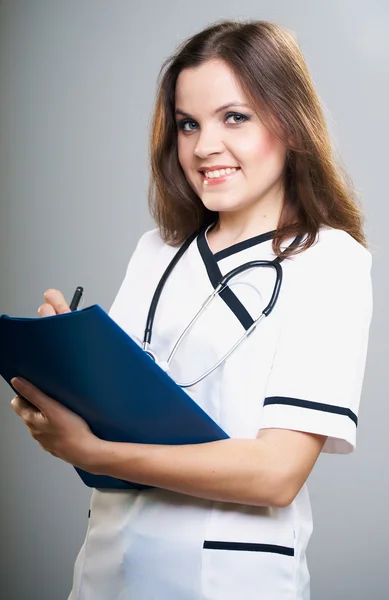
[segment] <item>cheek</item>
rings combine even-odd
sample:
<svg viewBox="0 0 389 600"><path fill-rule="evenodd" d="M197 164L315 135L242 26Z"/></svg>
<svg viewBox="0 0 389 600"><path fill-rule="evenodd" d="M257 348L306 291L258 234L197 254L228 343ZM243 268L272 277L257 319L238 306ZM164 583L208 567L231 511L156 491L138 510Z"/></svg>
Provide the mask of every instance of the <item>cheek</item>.
<svg viewBox="0 0 389 600"><path fill-rule="evenodd" d="M282 144L272 135L266 131L259 136L258 134L242 138L239 151L243 160L249 162L253 162L257 165L267 161L279 161L283 162L285 155L285 151Z"/></svg>
<svg viewBox="0 0 389 600"><path fill-rule="evenodd" d="M187 142L187 140L182 140L182 138L178 137L177 143L177 147L178 159L181 165L184 170L188 168L189 164L190 157L190 153L189 144L184 142Z"/></svg>

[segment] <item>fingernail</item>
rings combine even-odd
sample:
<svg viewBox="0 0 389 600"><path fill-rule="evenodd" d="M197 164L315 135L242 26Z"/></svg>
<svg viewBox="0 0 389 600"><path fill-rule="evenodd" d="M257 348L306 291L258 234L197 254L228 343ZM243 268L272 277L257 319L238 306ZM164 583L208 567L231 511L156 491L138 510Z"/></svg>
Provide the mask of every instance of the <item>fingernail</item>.
<svg viewBox="0 0 389 600"><path fill-rule="evenodd" d="M11 379L11 381L12 385L16 387L19 386L19 387L23 385L24 380L18 377L15 377Z"/></svg>

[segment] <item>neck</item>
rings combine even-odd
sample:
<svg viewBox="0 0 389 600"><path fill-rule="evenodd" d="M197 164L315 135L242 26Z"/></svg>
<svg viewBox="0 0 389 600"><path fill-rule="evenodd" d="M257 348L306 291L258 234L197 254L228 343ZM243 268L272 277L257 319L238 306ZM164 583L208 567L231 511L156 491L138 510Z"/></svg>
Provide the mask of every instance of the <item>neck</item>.
<svg viewBox="0 0 389 600"><path fill-rule="evenodd" d="M225 212L219 212L219 216L216 225L212 230L212 234L223 240L227 243L234 243L277 229L278 224L282 208L282 198L275 200L273 197L271 202L263 202L248 207L241 211Z"/></svg>

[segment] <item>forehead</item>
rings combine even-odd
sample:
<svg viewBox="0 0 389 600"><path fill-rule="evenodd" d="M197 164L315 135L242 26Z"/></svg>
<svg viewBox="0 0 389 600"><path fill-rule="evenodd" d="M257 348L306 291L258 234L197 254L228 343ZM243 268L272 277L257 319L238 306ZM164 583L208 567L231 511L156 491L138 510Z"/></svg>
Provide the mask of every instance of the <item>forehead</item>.
<svg viewBox="0 0 389 600"><path fill-rule="evenodd" d="M188 112L201 111L205 112L214 110L227 102L248 102L238 80L227 64L219 60L211 60L197 67L183 69L179 75L176 83L175 100L176 107Z"/></svg>

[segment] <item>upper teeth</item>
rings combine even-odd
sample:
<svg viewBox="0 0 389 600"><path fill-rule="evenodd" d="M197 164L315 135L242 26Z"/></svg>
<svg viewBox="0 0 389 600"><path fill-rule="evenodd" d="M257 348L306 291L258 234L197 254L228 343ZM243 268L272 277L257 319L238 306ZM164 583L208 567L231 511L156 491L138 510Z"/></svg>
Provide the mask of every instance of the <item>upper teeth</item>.
<svg viewBox="0 0 389 600"><path fill-rule="evenodd" d="M227 168L225 169L209 171L205 171L204 173L206 178L216 178L224 176L232 173L238 170L238 168Z"/></svg>

